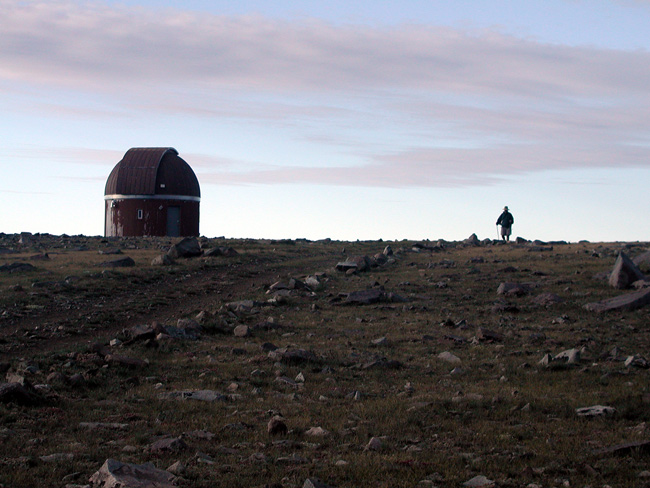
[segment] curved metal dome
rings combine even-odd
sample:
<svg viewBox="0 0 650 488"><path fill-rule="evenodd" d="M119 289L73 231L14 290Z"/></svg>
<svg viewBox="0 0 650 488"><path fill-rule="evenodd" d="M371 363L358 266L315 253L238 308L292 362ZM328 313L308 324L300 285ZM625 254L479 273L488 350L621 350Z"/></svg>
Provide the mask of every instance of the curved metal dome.
<svg viewBox="0 0 650 488"><path fill-rule="evenodd" d="M200 198L200 189L198 179L191 168L178 154L174 148L132 148L127 151L122 159L114 168L108 178L105 188L105 195L168 195L187 196Z"/></svg>

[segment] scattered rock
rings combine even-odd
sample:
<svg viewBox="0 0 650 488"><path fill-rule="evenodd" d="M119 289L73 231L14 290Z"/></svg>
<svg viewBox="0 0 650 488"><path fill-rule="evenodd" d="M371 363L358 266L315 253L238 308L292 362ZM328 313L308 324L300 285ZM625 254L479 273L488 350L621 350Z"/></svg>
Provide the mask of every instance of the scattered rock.
<svg viewBox="0 0 650 488"><path fill-rule="evenodd" d="M149 446L148 451L152 453L159 453L180 452L189 449L189 447L185 441L179 437L174 438L164 438L159 440L155 442Z"/></svg>
<svg viewBox="0 0 650 488"><path fill-rule="evenodd" d="M280 435L286 435L288 431L287 425L286 424L281 416L273 416L269 421L267 425L267 430L268 434L273 436Z"/></svg>
<svg viewBox="0 0 650 488"><path fill-rule="evenodd" d="M225 401L229 398L214 390L189 390L187 391L176 391L161 393L158 398L165 400L193 400L209 402L221 401Z"/></svg>
<svg viewBox="0 0 650 488"><path fill-rule="evenodd" d="M463 486L468 487L474 488L493 487L495 484L495 482L482 475L479 475L463 483Z"/></svg>
<svg viewBox="0 0 650 488"><path fill-rule="evenodd" d="M305 480L305 481L302 488L335 488L331 486L326 484L315 478L309 478Z"/></svg>
<svg viewBox="0 0 650 488"><path fill-rule="evenodd" d="M112 459L107 459L104 464L97 472L93 474L89 480L93 486L105 488L145 488L149 487L164 488L173 488L177 485L173 484L174 475L166 471L155 468L153 464L149 463L140 465L125 463Z"/></svg>
<svg viewBox="0 0 650 488"><path fill-rule="evenodd" d="M135 262L132 258L128 257L124 257L124 258L103 262L96 266L107 268L130 267L135 266Z"/></svg>
<svg viewBox="0 0 650 488"><path fill-rule="evenodd" d="M617 289L624 289L629 287L634 282L638 280L644 280L645 277L638 267L634 263L624 252L620 252L616 261L613 269L609 277L609 285Z"/></svg>
<svg viewBox="0 0 650 488"><path fill-rule="evenodd" d="M13 263L0 266L0 272L14 273L31 271L37 268L28 263L15 262Z"/></svg>
<svg viewBox="0 0 650 488"><path fill-rule="evenodd" d="M383 443L380 438L376 437L372 437L364 448L365 451L377 451L383 448Z"/></svg>
<svg viewBox="0 0 650 488"><path fill-rule="evenodd" d="M538 295L532 299L532 302L538 305L544 306L548 306L564 302L563 299L557 295L552 293L543 293Z"/></svg>
<svg viewBox="0 0 650 488"><path fill-rule="evenodd" d="M319 362L319 358L311 351L300 349L281 348L269 352L267 356L271 359L278 360L284 363L291 364L298 364L311 362L314 363Z"/></svg>
<svg viewBox="0 0 650 488"><path fill-rule="evenodd" d="M530 292L530 285L521 283L505 282L500 284L497 290L497 294L503 295L514 296L524 296Z"/></svg>
<svg viewBox="0 0 650 488"><path fill-rule="evenodd" d="M633 442L629 442L612 446L604 449L599 450L594 453L597 455L608 455L627 456L633 453L641 453L646 454L650 452L650 440L643 440L641 441Z"/></svg>
<svg viewBox="0 0 650 488"><path fill-rule="evenodd" d="M36 406L44 403L45 399L27 380L21 383L16 382L0 384L0 403L11 403L24 406Z"/></svg>
<svg viewBox="0 0 650 488"><path fill-rule="evenodd" d="M170 247L167 253L167 255L173 259L182 258L189 258L199 256L201 256L203 253L198 241L195 237L187 237Z"/></svg>
<svg viewBox="0 0 650 488"><path fill-rule="evenodd" d="M239 325L233 330L233 334L237 337L249 337L252 335L249 327L245 325Z"/></svg>
<svg viewBox="0 0 650 488"><path fill-rule="evenodd" d="M643 357L639 355L631 355L633 356L628 356L624 363L626 367L634 367L642 369L650 369L650 363Z"/></svg>
<svg viewBox="0 0 650 488"><path fill-rule="evenodd" d="M166 470L168 472L176 476L182 476L187 470L187 468L185 464L180 461L176 461L176 462L169 466Z"/></svg>
<svg viewBox="0 0 650 488"><path fill-rule="evenodd" d="M502 342L504 338L502 335L494 331L480 327L479 327L477 331L476 336L477 340L481 342L486 342L490 343L495 342Z"/></svg>
<svg viewBox="0 0 650 488"><path fill-rule="evenodd" d="M152 259L151 264L153 266L167 266L172 265L175 263L174 259L167 254L160 254Z"/></svg>
<svg viewBox="0 0 650 488"><path fill-rule="evenodd" d="M616 413L616 409L612 407L599 405L588 407L584 407L576 409L576 413L578 416L585 417L612 416Z"/></svg>
<svg viewBox="0 0 650 488"><path fill-rule="evenodd" d="M447 351L446 351L439 354L438 358L444 361L454 364L459 364L461 363L461 359L452 353Z"/></svg>
<svg viewBox="0 0 650 488"><path fill-rule="evenodd" d="M228 257L233 257L239 254L236 250L231 247L217 247L215 248L207 249L203 251L203 256L208 257L221 257L219 256Z"/></svg>
<svg viewBox="0 0 650 488"><path fill-rule="evenodd" d="M315 437L324 437L329 435L329 432L321 427L311 427L311 428L306 431L305 430L305 435Z"/></svg>
<svg viewBox="0 0 650 488"><path fill-rule="evenodd" d="M107 363L111 365L124 367L132 369L139 369L147 367L148 363L142 359L113 354L109 354L104 358Z"/></svg>
<svg viewBox="0 0 650 488"><path fill-rule="evenodd" d="M585 309L593 312L600 313L617 310L631 311L645 306L650 303L650 288L644 288L644 289L597 302L595 302L584 305Z"/></svg>

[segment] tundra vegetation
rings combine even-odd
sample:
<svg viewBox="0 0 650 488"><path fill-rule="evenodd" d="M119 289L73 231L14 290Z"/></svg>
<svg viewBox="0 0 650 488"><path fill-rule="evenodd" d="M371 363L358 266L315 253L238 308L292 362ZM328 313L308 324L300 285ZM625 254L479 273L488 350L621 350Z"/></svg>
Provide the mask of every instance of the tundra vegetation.
<svg viewBox="0 0 650 488"><path fill-rule="evenodd" d="M84 486L108 459L140 465L147 463L172 473L171 486L301 487L314 478L331 487L415 487L452 486L559 487L650 486L650 382L647 358L650 350L650 307L595 313L584 305L634 291L612 288L607 279L621 250L633 259L649 250L645 243L560 243L476 241L457 242L199 239L204 255L153 262L174 243L169 239L0 235L0 367L5 394L0 401L0 487ZM113 267L112 260L131 257L132 266Z"/></svg>

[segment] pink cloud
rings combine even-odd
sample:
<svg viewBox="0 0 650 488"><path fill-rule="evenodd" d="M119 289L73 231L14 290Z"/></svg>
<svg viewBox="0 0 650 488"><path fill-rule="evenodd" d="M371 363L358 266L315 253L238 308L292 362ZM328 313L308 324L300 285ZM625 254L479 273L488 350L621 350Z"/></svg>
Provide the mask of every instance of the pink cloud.
<svg viewBox="0 0 650 488"><path fill-rule="evenodd" d="M0 93L28 98L31 92L39 94L22 110L78 118L88 117L115 120L133 113L177 118L236 120L262 127L272 125L286 130L288 143L307 144L312 150L311 166L272 164L244 155L239 159L193 152L192 148L176 147L196 167L202 182L225 184L270 184L293 183L395 187L464 186L494 183L503 177L553 169L649 165L648 130L650 123L650 53L545 44L487 31L475 33L445 27L418 25L387 27L329 24L320 20L280 21L257 16L232 17L183 11L135 8L100 2L3 0L0 4L3 31L0 46ZM64 148L48 157L113 165L127 148L100 154L84 149ZM322 147L344 154L345 164L317 154ZM102 103L93 105L76 100L76 94L101 97ZM72 101L51 102L51 94L65 92Z"/></svg>

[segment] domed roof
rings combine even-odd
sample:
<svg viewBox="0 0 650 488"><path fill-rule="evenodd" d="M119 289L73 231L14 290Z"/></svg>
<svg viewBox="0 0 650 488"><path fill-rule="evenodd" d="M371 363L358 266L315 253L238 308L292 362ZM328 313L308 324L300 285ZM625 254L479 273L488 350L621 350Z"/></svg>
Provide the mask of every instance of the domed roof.
<svg viewBox="0 0 650 488"><path fill-rule="evenodd" d="M108 178L105 189L105 195L174 195L200 197L200 189L198 179L191 168L178 154L174 148L131 148L125 154L123 158L114 168Z"/></svg>

